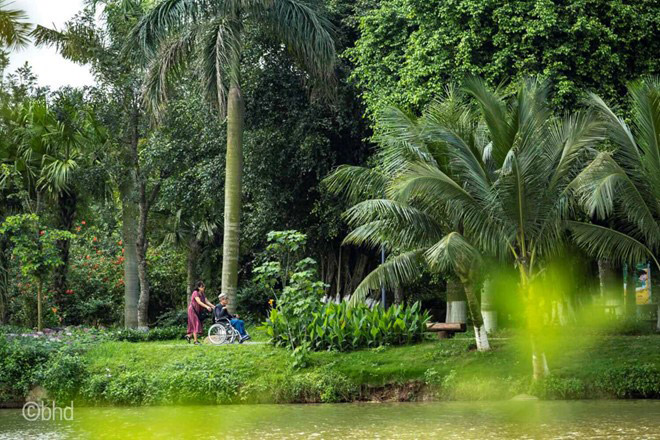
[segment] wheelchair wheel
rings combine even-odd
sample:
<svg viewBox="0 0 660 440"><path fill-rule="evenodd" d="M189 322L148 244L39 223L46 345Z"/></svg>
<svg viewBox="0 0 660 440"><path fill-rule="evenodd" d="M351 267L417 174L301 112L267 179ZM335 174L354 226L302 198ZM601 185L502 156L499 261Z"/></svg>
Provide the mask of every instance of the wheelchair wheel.
<svg viewBox="0 0 660 440"><path fill-rule="evenodd" d="M228 337L228 333L226 327L220 324L214 324L209 328L208 333L208 337L210 342L215 345L220 345L226 342Z"/></svg>

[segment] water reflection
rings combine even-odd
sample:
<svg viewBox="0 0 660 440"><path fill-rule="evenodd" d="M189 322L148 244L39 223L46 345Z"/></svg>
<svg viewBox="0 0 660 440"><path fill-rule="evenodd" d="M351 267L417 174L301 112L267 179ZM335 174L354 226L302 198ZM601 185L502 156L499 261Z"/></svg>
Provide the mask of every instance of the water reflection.
<svg viewBox="0 0 660 440"><path fill-rule="evenodd" d="M512 401L508 402L450 402L382 404L294 405L254 405L232 406L123 408L76 408L74 422L26 422L18 410L0 410L0 439L30 438L49 439L186 439L190 438L233 439L330 439L347 438L400 439L432 438L455 439L530 439L551 438L555 439L592 438L660 439L660 401L581 401L563 402Z"/></svg>

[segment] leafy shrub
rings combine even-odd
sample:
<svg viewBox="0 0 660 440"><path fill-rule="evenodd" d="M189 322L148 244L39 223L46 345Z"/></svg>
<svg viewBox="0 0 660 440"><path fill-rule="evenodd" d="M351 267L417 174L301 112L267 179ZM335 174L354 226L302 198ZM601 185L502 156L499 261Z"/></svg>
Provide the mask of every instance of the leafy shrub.
<svg viewBox="0 0 660 440"><path fill-rule="evenodd" d="M105 386L103 395L105 399L114 404L127 405L147 405L154 402L158 395L160 389L151 376L140 371L126 371L118 374L117 377L112 377Z"/></svg>
<svg viewBox="0 0 660 440"><path fill-rule="evenodd" d="M49 392L55 400L65 401L72 400L78 393L80 386L83 382L87 374L87 365L83 357L76 353L69 350L59 352L50 358L43 374L42 384Z"/></svg>
<svg viewBox="0 0 660 440"><path fill-rule="evenodd" d="M238 288L236 299L236 309L240 311L241 317L245 322L254 324L259 323L266 319L269 311L269 302L272 298L268 291L254 281L249 280Z"/></svg>
<svg viewBox="0 0 660 440"><path fill-rule="evenodd" d="M573 399L580 399L584 398L588 395L587 391L588 387L580 378L570 378L554 376L549 376L543 379L533 382L530 390L532 394L544 399L558 399L562 400Z"/></svg>
<svg viewBox="0 0 660 440"><path fill-rule="evenodd" d="M598 381L598 386L605 392L620 398L656 398L660 397L660 366L649 364L632 364L607 370Z"/></svg>
<svg viewBox="0 0 660 440"><path fill-rule="evenodd" d="M63 345L50 343L40 340L25 339L17 340L8 340L3 337L0 341L0 401L22 400L34 386L40 384L43 371L51 357Z"/></svg>
<svg viewBox="0 0 660 440"><path fill-rule="evenodd" d="M286 376L280 383L276 384L275 399L277 402L312 403L320 402L327 403L333 403L350 401L358 394L358 387L343 375L335 371L323 369L323 370Z"/></svg>
<svg viewBox="0 0 660 440"><path fill-rule="evenodd" d="M123 329L108 334L107 339L117 341L138 342L166 340L171 340L181 338L184 333L184 328L180 327L156 327L146 332L144 331L133 329Z"/></svg>
<svg viewBox="0 0 660 440"><path fill-rule="evenodd" d="M387 344L396 345L408 344L422 339L426 324L430 318L428 311L421 312L419 302L411 306L395 305L386 310L381 307L368 308L365 304L351 307L345 302L338 304L331 303L323 305L319 311L313 311L307 315L299 314L295 319L306 324L301 328L292 328L287 317L277 308L272 310L269 319L265 324L267 332L275 344L299 346L303 341L309 342L310 348L314 350L334 349L343 351L365 347L374 347Z"/></svg>

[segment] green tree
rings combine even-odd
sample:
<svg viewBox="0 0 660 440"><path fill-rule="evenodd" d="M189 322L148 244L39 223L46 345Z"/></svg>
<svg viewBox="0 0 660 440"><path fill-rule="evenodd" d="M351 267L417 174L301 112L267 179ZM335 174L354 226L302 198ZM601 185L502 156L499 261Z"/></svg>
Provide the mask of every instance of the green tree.
<svg viewBox="0 0 660 440"><path fill-rule="evenodd" d="M630 84L628 88L632 107L633 117L630 123L620 116L597 95L591 94L591 102L605 120L608 130L608 138L617 148L600 152L582 173L576 181L582 203L589 214L599 220L609 220L609 225L590 223L573 223L573 231L577 242L600 258L607 258L634 267L639 261L652 260L660 272L660 264L656 256L660 250L660 81L656 78L647 78ZM660 314L657 325L660 331Z"/></svg>
<svg viewBox="0 0 660 440"><path fill-rule="evenodd" d="M566 221L571 219L570 185L585 164L586 152L603 138L602 125L589 114L574 113L563 119L552 118L548 107L547 86L542 82L527 80L518 85L516 94L506 99L499 91L492 91L480 80L472 79L465 82L464 89L476 105L479 118L476 123L471 105L461 106L458 111L446 111L456 104L443 102L429 109L424 126L415 125L402 111L394 111L386 123L385 133L400 147L383 156L400 171L387 187L388 200L370 200L357 205L349 211L349 218L360 225L347 239L356 242L391 245L407 249L365 279L359 289L375 288L382 283L390 285L419 271L422 264L437 269L453 269L464 283L472 318L480 325L480 311L474 298L477 264L481 259L493 257L514 263L519 273L519 283L532 350L534 378L542 378L547 372L546 356L540 343L542 321L539 309L544 294L538 287L543 267L561 250L566 238Z"/></svg>
<svg viewBox="0 0 660 440"><path fill-rule="evenodd" d="M158 191L159 173L152 170L141 170L140 150L148 130L145 110L141 103L140 94L143 86L144 70L140 68L142 56L136 48L125 45L131 31L145 11L153 3L149 0L86 0L84 9L60 30L38 26L33 33L37 45L54 45L63 57L77 63L90 65L98 82L104 89L108 103L101 118L112 136L108 143L115 148L108 149L115 154L108 154L108 163L121 197L122 215L122 235L126 251L124 264L125 296L125 327L146 327L146 311L149 295L146 261L148 242L146 235L148 215ZM102 6L103 25L99 26L95 16ZM142 313L138 313L138 304L142 296Z"/></svg>
<svg viewBox="0 0 660 440"><path fill-rule="evenodd" d="M51 96L52 105L44 99L30 100L20 105L14 115L15 119L10 129L13 141L17 150L13 165L15 170L22 170L29 194L36 194L35 213L39 214L48 201L55 204L58 229L71 231L80 199L85 196L102 193L105 181L104 171L98 166L98 152L104 144L106 136L104 131L88 107L84 97L76 91L64 89ZM62 295L66 287L67 264L70 244L67 239L58 243L63 263L56 270L55 288Z"/></svg>
<svg viewBox="0 0 660 440"><path fill-rule="evenodd" d="M13 245L12 254L18 260L23 276L30 278L37 287L37 324L38 331L42 331L42 313L43 285L53 269L63 264L57 242L63 240L69 240L74 237L70 232L47 228L41 225L41 220L34 213L7 217L0 228L0 234L8 234Z"/></svg>
<svg viewBox="0 0 660 440"><path fill-rule="evenodd" d="M297 0L287 0L244 2L236 0L225 2L216 1L200 2L189 0L166 0L157 4L140 22L134 32L135 40L143 48L150 64L146 82L146 96L152 108L157 111L167 98L171 82L190 72L190 67L197 66L205 95L227 122L227 147L226 154L222 284L222 291L230 297L230 305L235 303L238 276L242 165L243 161L244 101L241 85L241 61L245 26L252 23L268 28L302 64L313 80L321 83L330 81L335 60L334 44L330 32L331 25L315 8Z"/></svg>
<svg viewBox="0 0 660 440"><path fill-rule="evenodd" d="M571 110L589 90L594 90L607 99L622 103L625 95L625 83L644 74L660 74L660 63L656 55L660 50L660 39L656 38L660 20L656 0L625 2L617 0L571 0L559 2L546 0L445 0L432 2L421 0L383 0L360 16L360 36L355 46L346 53L355 64L353 77L362 90L370 114L375 117L378 110L389 104L400 105L411 110L420 110L436 96L440 95L447 83L461 81L465 75L479 75L493 86L528 76L543 75L552 83L550 98L554 109Z"/></svg>

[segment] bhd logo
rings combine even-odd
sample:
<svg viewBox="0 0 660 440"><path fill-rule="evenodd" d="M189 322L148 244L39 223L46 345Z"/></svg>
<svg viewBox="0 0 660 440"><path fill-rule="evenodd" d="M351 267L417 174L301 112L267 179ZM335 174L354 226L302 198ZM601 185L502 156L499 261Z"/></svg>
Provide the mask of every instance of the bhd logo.
<svg viewBox="0 0 660 440"><path fill-rule="evenodd" d="M74 411L73 402L67 407L58 407L53 400L52 405L45 405L43 401L39 402L26 402L22 409L22 416L28 421L35 421L39 420L44 421L73 421Z"/></svg>

